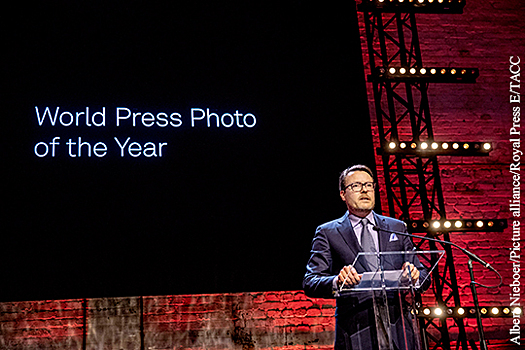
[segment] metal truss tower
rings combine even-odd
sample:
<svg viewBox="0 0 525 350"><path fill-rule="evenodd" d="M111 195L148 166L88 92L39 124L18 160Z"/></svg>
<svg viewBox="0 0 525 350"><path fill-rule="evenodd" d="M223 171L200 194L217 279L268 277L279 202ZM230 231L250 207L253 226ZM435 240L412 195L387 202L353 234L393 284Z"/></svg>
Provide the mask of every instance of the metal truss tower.
<svg viewBox="0 0 525 350"><path fill-rule="evenodd" d="M374 102L380 141L382 150L392 141L399 142L403 137L407 142L434 141L434 136L427 93L428 82L417 80L394 81L378 78L378 70L382 73L392 65L420 69L423 65L414 11L404 12L408 7L396 7L391 10L381 6L381 1L364 0L357 8L364 16L370 68L372 73L367 79L373 84ZM419 217L424 220L439 219L447 219L437 157L408 154L394 154L379 151L382 157L383 167L389 210L389 215L404 220L410 220ZM446 318L442 320L436 319L420 319L424 349L450 349L451 342L456 342L456 349L468 349L465 327L462 319ZM461 306L460 299L451 247L444 244L438 248L446 250L446 261L433 271L433 287L436 303L440 306ZM429 248L433 250L437 248L435 243L429 241ZM449 234L445 232L441 237L445 240L450 240ZM457 328L457 334L451 335L450 327ZM422 240L415 243L419 247L426 242ZM423 10L416 8L416 12L426 12Z"/></svg>

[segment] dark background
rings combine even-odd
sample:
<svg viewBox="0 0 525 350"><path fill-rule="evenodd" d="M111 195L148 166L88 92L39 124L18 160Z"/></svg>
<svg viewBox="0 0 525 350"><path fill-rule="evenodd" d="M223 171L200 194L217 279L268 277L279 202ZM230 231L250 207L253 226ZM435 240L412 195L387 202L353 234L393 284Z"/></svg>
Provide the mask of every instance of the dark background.
<svg viewBox="0 0 525 350"><path fill-rule="evenodd" d="M0 244L2 273L1 301L91 297L300 289L311 242L316 226L343 214L345 207L338 197L337 180L340 171L354 163L374 164L355 3L328 4L293 2L277 6L229 2L197 5L120 3L46 3L12 7L7 10L5 89L2 122L2 158L4 162L2 229ZM106 106L107 127L39 127L34 106L77 112L89 107L93 113ZM125 107L137 112L180 112L185 122L180 128L115 127L115 107ZM191 128L188 117L191 108L209 109L216 113L252 113L258 118L255 128ZM121 158L114 138L168 143L163 158ZM65 152L65 140L80 137L87 142L105 142L110 150L105 158L69 158ZM61 137L60 152L56 157L36 158L33 148L38 141L49 142L56 136Z"/></svg>

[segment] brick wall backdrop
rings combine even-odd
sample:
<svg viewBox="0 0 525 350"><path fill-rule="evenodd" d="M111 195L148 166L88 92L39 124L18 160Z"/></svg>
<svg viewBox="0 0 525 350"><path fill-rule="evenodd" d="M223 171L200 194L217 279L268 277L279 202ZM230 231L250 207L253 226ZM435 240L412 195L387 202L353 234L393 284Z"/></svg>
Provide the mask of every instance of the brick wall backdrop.
<svg viewBox="0 0 525 350"><path fill-rule="evenodd" d="M131 297L73 300L61 300L0 303L0 348L5 349L284 349L328 349L332 346L334 334L334 304L332 300L309 299L300 291L199 295L181 295L146 297Z"/></svg>
<svg viewBox="0 0 525 350"><path fill-rule="evenodd" d="M474 252L497 269L503 277L503 285L496 289L478 288L480 304L509 305L512 279L512 264L509 260L509 249L512 245L512 217L508 204L512 194L512 175L509 171L509 165L512 161L512 146L509 141L509 130L512 126L512 109L509 96L509 85L510 81L509 56L520 56L522 71L525 64L525 2L521 0L481 0L467 2L463 14L449 15L418 15L417 22L424 65L476 67L481 71L476 84L431 84L429 88L429 101L435 140L489 141L493 143L494 148L489 157L439 157L447 218L452 219L490 218L509 219L509 228L502 233L451 233L451 241ZM462 303L473 306L470 288L466 257L458 251L454 251L455 263ZM504 343L509 337L510 319L485 319L483 323L488 338L500 340ZM475 277L479 282L489 285L497 284L499 280L495 274L475 264ZM369 84L368 94L371 110L375 147L380 146L373 102L373 93ZM365 65L368 61L363 17L359 20ZM478 339L475 319L469 319L466 324L469 338ZM384 184L381 158L376 156L376 161L380 184ZM384 190L381 194L383 211L389 212ZM409 134L403 139L411 139ZM521 246L524 241L521 235Z"/></svg>
<svg viewBox="0 0 525 350"><path fill-rule="evenodd" d="M282 349L329 349L333 341L334 323L334 300L309 299L300 291L269 292L208 295L191 295L17 302L0 302L0 348L5 349ZM489 158L439 158L448 218L511 218L508 206L511 187L511 176L508 169L511 158L508 132L511 125L511 114L509 100L509 55L520 56L525 67L525 3L521 0L469 0L462 15L422 15L417 17L424 64L472 66L480 68L480 76L475 85L431 85L429 95L434 132L438 140L456 139L492 141L495 146ZM504 279L503 287L494 290L479 289L481 303L508 304L512 274L508 255L511 244L511 229L501 234L455 234L451 237L454 242L474 251L500 271ZM491 349L502 349L508 344L510 323L508 319L486 319L484 324ZM456 262L463 302L472 305L465 258L456 252ZM492 284L497 282L494 275L477 266L475 273L480 282ZM475 322L468 320L468 334L476 340ZM366 64L366 40L361 20L360 24ZM377 127L372 119L372 129L377 142ZM383 209L388 207L382 192ZM377 168L381 170L381 159L377 158ZM372 96L368 85L370 101Z"/></svg>

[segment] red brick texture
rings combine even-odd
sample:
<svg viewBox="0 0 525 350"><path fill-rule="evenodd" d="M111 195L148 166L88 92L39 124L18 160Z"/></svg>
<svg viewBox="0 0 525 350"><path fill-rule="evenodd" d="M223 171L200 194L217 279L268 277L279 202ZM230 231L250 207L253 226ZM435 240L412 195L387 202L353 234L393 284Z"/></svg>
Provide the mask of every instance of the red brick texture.
<svg viewBox="0 0 525 350"><path fill-rule="evenodd" d="M0 348L5 349L198 349L329 349L333 343L335 306L333 300L313 299L307 298L302 291L270 292L227 294L161 296L52 301L14 302L0 303Z"/></svg>
<svg viewBox="0 0 525 350"><path fill-rule="evenodd" d="M513 245L512 223L514 219L509 208L509 201L512 197L513 181L509 166L512 161L512 146L509 133L514 121L512 108L520 104L510 103L510 83L517 84L509 78L513 75L509 70L511 57L521 57L521 71L525 65L525 3L520 0L481 0L467 2L463 14L449 15L418 15L417 20L423 65L470 67L480 68L480 75L475 84L431 84L429 88L429 102L435 141L459 140L492 142L494 148L489 157L440 157L439 164L448 219L492 218L509 219L509 228L502 233L455 233L450 236L453 242L472 251L494 266L503 275L503 285L495 289L478 288L480 304L509 305L514 266L509 259L509 250ZM459 251L453 251L462 303L466 305L473 305L466 259ZM483 322L490 344L500 340L508 343L511 319L487 319ZM475 274L477 281L489 285L498 284L498 277L476 263ZM367 84L368 95L372 118L371 123L376 148L380 145L371 84ZM369 74L368 60L364 24L361 16L360 27L366 74ZM467 329L469 338L477 339L477 328L474 320L469 320ZM381 157L375 157L380 187L384 188ZM389 211L384 189L381 196L383 210ZM517 242L523 247L524 238L522 233ZM409 133L399 138L411 140ZM424 300L431 302L430 296ZM523 300L523 288L520 293Z"/></svg>

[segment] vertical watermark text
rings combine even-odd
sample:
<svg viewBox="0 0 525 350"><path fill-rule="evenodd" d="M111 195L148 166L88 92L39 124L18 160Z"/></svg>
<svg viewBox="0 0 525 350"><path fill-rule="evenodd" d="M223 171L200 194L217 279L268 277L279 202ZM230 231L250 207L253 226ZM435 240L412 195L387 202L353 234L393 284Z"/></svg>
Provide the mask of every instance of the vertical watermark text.
<svg viewBox="0 0 525 350"><path fill-rule="evenodd" d="M520 81L521 75L520 63L521 61L519 56L510 56L509 61L509 98L512 126L509 130L509 140L512 152L512 161L510 162L509 171L512 179L511 192L511 199L509 199L509 209L512 214L512 233L511 246L509 256L509 262L512 272L512 280L510 284L510 304L513 314L513 322L509 331L511 342L520 345L521 333L521 312L517 311L521 309L521 242L521 196L521 160L523 153L521 149L521 113L520 109L521 99Z"/></svg>

